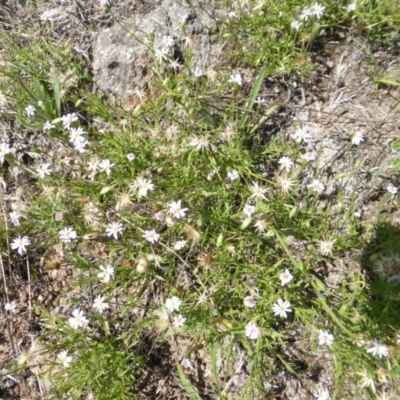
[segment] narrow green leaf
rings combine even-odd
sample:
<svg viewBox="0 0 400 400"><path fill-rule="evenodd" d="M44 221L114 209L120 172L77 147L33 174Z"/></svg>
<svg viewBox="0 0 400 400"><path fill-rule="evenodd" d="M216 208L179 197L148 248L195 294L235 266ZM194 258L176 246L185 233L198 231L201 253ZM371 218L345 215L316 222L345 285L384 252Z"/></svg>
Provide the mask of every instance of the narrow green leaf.
<svg viewBox="0 0 400 400"><path fill-rule="evenodd" d="M177 363L177 368L179 377L181 381L183 387L189 396L196 400L202 400L198 393L194 389L186 378L181 366L178 364Z"/></svg>

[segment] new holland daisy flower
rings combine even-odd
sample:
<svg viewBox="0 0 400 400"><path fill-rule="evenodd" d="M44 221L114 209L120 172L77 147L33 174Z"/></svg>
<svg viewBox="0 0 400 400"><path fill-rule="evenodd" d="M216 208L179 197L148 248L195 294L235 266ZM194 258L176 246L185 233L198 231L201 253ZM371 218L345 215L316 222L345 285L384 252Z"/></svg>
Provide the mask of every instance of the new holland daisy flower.
<svg viewBox="0 0 400 400"><path fill-rule="evenodd" d="M288 156L284 156L280 158L278 162L280 165L280 169L285 170L288 172L292 168L293 164L293 161Z"/></svg>
<svg viewBox="0 0 400 400"><path fill-rule="evenodd" d="M100 271L97 275L102 281L102 282L107 283L113 278L114 274L114 269L112 265L111 264L107 264L105 267L102 265L99 267Z"/></svg>
<svg viewBox="0 0 400 400"><path fill-rule="evenodd" d="M328 400L329 398L329 392L326 390L319 390L317 394L315 396L317 400Z"/></svg>
<svg viewBox="0 0 400 400"><path fill-rule="evenodd" d="M73 317L69 318L68 322L70 326L74 329L78 329L80 327L85 327L87 326L89 321L86 318L81 310L77 309L72 312Z"/></svg>
<svg viewBox="0 0 400 400"><path fill-rule="evenodd" d="M168 298L165 302L165 306L168 311L169 312L171 313L175 311L179 311L182 301L176 296L172 296L174 297Z"/></svg>
<svg viewBox="0 0 400 400"><path fill-rule="evenodd" d="M111 171L111 168L116 165L113 163L108 159L104 159L98 164L98 168L99 168L101 172L106 172L107 175L110 175Z"/></svg>
<svg viewBox="0 0 400 400"><path fill-rule="evenodd" d="M179 200L175 202L172 202L168 205L169 207L168 213L171 214L174 218L178 219L184 217L185 217L187 209L188 208L182 208L181 201L182 200Z"/></svg>
<svg viewBox="0 0 400 400"><path fill-rule="evenodd" d="M249 308L255 308L257 305L257 301L252 297L254 296L246 296L243 300L244 307L245 306Z"/></svg>
<svg viewBox="0 0 400 400"><path fill-rule="evenodd" d="M18 238L14 239L12 243L11 244L11 249L16 250L17 250L20 255L24 254L26 251L26 246L29 246L31 243L28 237L26 236L23 237L19 236Z"/></svg>
<svg viewBox="0 0 400 400"><path fill-rule="evenodd" d="M172 325L177 328L181 327L185 324L186 320L186 318L181 315L176 315L178 316L174 316Z"/></svg>
<svg viewBox="0 0 400 400"><path fill-rule="evenodd" d="M36 110L34 106L30 105L28 105L25 109L25 113L28 117L33 116L34 116Z"/></svg>
<svg viewBox="0 0 400 400"><path fill-rule="evenodd" d="M72 356L68 356L68 351L66 350L62 351L57 355L57 358L65 368L68 368L70 363L72 362Z"/></svg>
<svg viewBox="0 0 400 400"><path fill-rule="evenodd" d="M160 235L153 230L146 230L143 236L146 240L153 244L159 240Z"/></svg>
<svg viewBox="0 0 400 400"><path fill-rule="evenodd" d="M97 311L101 313L106 309L109 308L109 304L106 302L105 301L106 297L104 296L97 296L94 301L93 304L93 308Z"/></svg>
<svg viewBox="0 0 400 400"><path fill-rule="evenodd" d="M273 305L272 309L275 316L279 316L283 318L287 318L287 313L292 312L291 306L289 302L288 301L284 301L280 298L281 299L278 299L277 303Z"/></svg>
<svg viewBox="0 0 400 400"><path fill-rule="evenodd" d="M42 179L44 179L46 175L50 175L51 171L49 168L50 164L48 163L43 163L42 166L36 169L37 172L39 177Z"/></svg>
<svg viewBox="0 0 400 400"><path fill-rule="evenodd" d="M250 339L255 340L259 337L260 333L260 330L256 324L252 322L250 322L246 325L245 330L245 336L249 338Z"/></svg>
<svg viewBox="0 0 400 400"><path fill-rule="evenodd" d="M279 278L281 282L281 286L284 286L290 282L293 278L293 276L288 269L284 269L286 270L280 274Z"/></svg>
<svg viewBox="0 0 400 400"><path fill-rule="evenodd" d="M11 150L8 144L4 143L0 144L0 163L3 163L4 161L4 156L10 153Z"/></svg>
<svg viewBox="0 0 400 400"><path fill-rule="evenodd" d="M367 353L369 353L380 358L387 357L389 353L389 350L387 346L380 341L374 339L370 342L374 345L371 348L367 349Z"/></svg>
<svg viewBox="0 0 400 400"><path fill-rule="evenodd" d="M352 135L351 142L352 144L357 146L360 145L360 144L363 140L364 142L363 133L357 131Z"/></svg>
<svg viewBox="0 0 400 400"><path fill-rule="evenodd" d="M233 181L239 178L239 175L237 170L232 170L227 173L228 180L229 178L232 182Z"/></svg>
<svg viewBox="0 0 400 400"><path fill-rule="evenodd" d="M75 113L71 113L61 117L61 120L64 128L68 130L70 130L71 126L72 123L78 120L78 118L76 114Z"/></svg>
<svg viewBox="0 0 400 400"><path fill-rule="evenodd" d="M63 229L59 231L59 235L60 239L63 243L70 243L71 241L72 240L77 238L77 234L75 230L74 230L70 227L66 227L68 228L63 228Z"/></svg>
<svg viewBox="0 0 400 400"><path fill-rule="evenodd" d="M113 223L109 223L106 229L106 232L107 236L112 236L115 238L113 239L118 239L118 235L123 231L123 226L121 223L117 222L111 222Z"/></svg>
<svg viewBox="0 0 400 400"><path fill-rule="evenodd" d="M248 217L251 217L254 213L256 208L255 207L255 206L247 204L243 209L243 213Z"/></svg>
<svg viewBox="0 0 400 400"><path fill-rule="evenodd" d="M325 345L329 347L333 344L334 338L334 336L327 331L320 330L318 339L319 341L319 345L321 346Z"/></svg>

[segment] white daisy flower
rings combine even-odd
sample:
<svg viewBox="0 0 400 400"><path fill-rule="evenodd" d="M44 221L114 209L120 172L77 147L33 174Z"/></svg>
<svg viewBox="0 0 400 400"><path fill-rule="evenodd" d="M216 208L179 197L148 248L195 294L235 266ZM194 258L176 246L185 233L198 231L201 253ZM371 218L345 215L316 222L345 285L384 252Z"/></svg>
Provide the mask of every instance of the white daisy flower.
<svg viewBox="0 0 400 400"><path fill-rule="evenodd" d="M87 326L89 321L86 318L81 310L77 309L72 312L73 317L69 318L68 322L70 326L74 329L76 329L80 327L85 327Z"/></svg>
<svg viewBox="0 0 400 400"><path fill-rule="evenodd" d="M284 286L290 282L293 278L293 276L288 269L284 269L286 270L280 274L279 278L281 282L281 286Z"/></svg>
<svg viewBox="0 0 400 400"><path fill-rule="evenodd" d="M182 208L181 204L181 200L177 200L179 201L173 202L168 205L169 207L168 213L172 215L174 217L178 219L184 217L185 217L187 209L188 208Z"/></svg>
<svg viewBox="0 0 400 400"><path fill-rule="evenodd" d="M21 215L17 212L14 211L9 214L9 215L11 222L14 226L18 226L20 225L20 221Z"/></svg>
<svg viewBox="0 0 400 400"><path fill-rule="evenodd" d="M108 159L104 159L103 161L102 159L98 165L98 169L99 168L101 172L105 171L107 175L110 175L111 171L111 169L115 164L110 162L110 160Z"/></svg>
<svg viewBox="0 0 400 400"><path fill-rule="evenodd" d="M97 311L101 313L106 309L109 308L109 304L106 302L105 301L106 297L104 296L97 296L94 301L93 304L93 308Z"/></svg>
<svg viewBox="0 0 400 400"><path fill-rule="evenodd" d="M71 126L72 123L78 120L78 118L76 114L74 113L69 113L71 114L67 114L61 117L61 120L64 128L68 130L70 130Z"/></svg>
<svg viewBox="0 0 400 400"><path fill-rule="evenodd" d="M314 180L311 184L307 185L308 188L312 189L317 193L321 193L323 192L325 188L324 184L322 184L319 180L315 179Z"/></svg>
<svg viewBox="0 0 400 400"><path fill-rule="evenodd" d="M279 316L283 318L287 318L287 313L292 312L291 306L289 302L288 301L284 301L280 298L281 299L278 299L277 303L272 306L273 312L275 316Z"/></svg>
<svg viewBox="0 0 400 400"><path fill-rule="evenodd" d="M319 390L317 394L315 396L317 400L328 400L329 398L329 392L326 390Z"/></svg>
<svg viewBox="0 0 400 400"><path fill-rule="evenodd" d="M192 368L192 364L190 360L186 358L184 358L183 360L182 358L181 365L185 368L190 368L188 369Z"/></svg>
<svg viewBox="0 0 400 400"><path fill-rule="evenodd" d="M28 237L26 236L23 237L19 236L18 238L14 239L12 243L11 244L11 249L16 250L18 250L18 253L21 255L25 253L26 251L26 246L29 246L31 243Z"/></svg>
<svg viewBox="0 0 400 400"><path fill-rule="evenodd" d="M233 181L239 178L239 174L237 170L232 170L227 173L228 180L229 178L232 182Z"/></svg>
<svg viewBox="0 0 400 400"><path fill-rule="evenodd" d="M60 239L63 243L70 243L71 241L72 240L77 238L77 234L75 230L74 230L70 227L66 227L68 228L63 228L63 229L59 231L59 235Z"/></svg>
<svg viewBox="0 0 400 400"><path fill-rule="evenodd" d="M157 242L159 240L160 236L159 234L154 231L156 230L146 230L143 236L142 234L142 238L143 237L148 241L153 244Z"/></svg>
<svg viewBox="0 0 400 400"><path fill-rule="evenodd" d="M103 283L108 283L113 278L114 274L114 267L110 264L108 264L104 267L102 264L99 268L101 272L98 272L97 276L101 279Z"/></svg>
<svg viewBox="0 0 400 400"><path fill-rule="evenodd" d="M50 121L46 121L43 125L43 128L42 128L44 132L46 132L56 127L54 126L56 125L51 124Z"/></svg>
<svg viewBox="0 0 400 400"><path fill-rule="evenodd" d="M318 339L319 341L319 345L321 346L325 345L329 347L333 344L334 338L334 336L327 331L320 330Z"/></svg>
<svg viewBox="0 0 400 400"><path fill-rule="evenodd" d="M235 73L237 74L232 74L229 79L228 82L233 83L235 83L239 85L240 87L242 84L242 78L240 73Z"/></svg>
<svg viewBox="0 0 400 400"><path fill-rule="evenodd" d="M185 324L186 320L186 318L181 315L176 315L178 316L174 316L172 325L177 328L181 327Z"/></svg>
<svg viewBox="0 0 400 400"><path fill-rule="evenodd" d="M117 222L111 222L113 223L109 223L106 229L106 232L107 236L112 236L115 238L113 239L118 239L118 235L123 231L123 226L121 223Z"/></svg>
<svg viewBox="0 0 400 400"><path fill-rule="evenodd" d="M360 145L361 142L364 141L363 133L357 131L352 135L351 142L352 144L357 146Z"/></svg>
<svg viewBox="0 0 400 400"><path fill-rule="evenodd" d="M387 191L393 195L395 195L399 192L398 191L397 187L394 186L390 184L390 185L387 186Z"/></svg>
<svg viewBox="0 0 400 400"><path fill-rule="evenodd" d="M284 156L280 158L278 162L280 165L280 169L288 171L290 171L293 165L293 161L288 156Z"/></svg>
<svg viewBox="0 0 400 400"><path fill-rule="evenodd" d="M28 117L33 116L34 116L36 110L34 106L30 105L28 105L25 109L25 113Z"/></svg>
<svg viewBox="0 0 400 400"><path fill-rule="evenodd" d="M256 207L252 205L246 204L243 209L243 213L248 217L251 217L254 213L256 209Z"/></svg>
<svg viewBox="0 0 400 400"><path fill-rule="evenodd" d="M312 13L318 18L316 19L320 19L322 15L323 15L325 11L325 7L318 3L314 3L314 4L311 9Z"/></svg>
<svg viewBox="0 0 400 400"><path fill-rule="evenodd" d="M300 22L296 20L293 20L291 23L291 28L297 31L298 30L300 29Z"/></svg>
<svg viewBox="0 0 400 400"><path fill-rule="evenodd" d="M243 300L244 307L245 306L249 308L255 308L257 305L257 301L252 297L254 296L246 296Z"/></svg>
<svg viewBox="0 0 400 400"><path fill-rule="evenodd" d="M51 171L49 168L50 164L49 163L45 163L40 167L36 169L36 170L38 174L39 178L44 179L46 175L50 175Z"/></svg>
<svg viewBox="0 0 400 400"><path fill-rule="evenodd" d="M187 242L184 240L180 240L175 243L174 248L176 250L181 250L184 246L185 248L185 246Z"/></svg>
<svg viewBox="0 0 400 400"><path fill-rule="evenodd" d="M10 153L11 149L10 148L6 143L2 143L1 145L0 143L0 163L3 163L4 161L4 156Z"/></svg>
<svg viewBox="0 0 400 400"><path fill-rule="evenodd" d="M57 358L62 364L65 368L68 368L70 363L72 362L72 356L68 356L68 351L66 350L62 351L57 355Z"/></svg>
<svg viewBox="0 0 400 400"><path fill-rule="evenodd" d="M12 313L16 313L17 311L18 306L15 300L14 300L10 303L6 303L4 306L4 310Z"/></svg>
<svg viewBox="0 0 400 400"><path fill-rule="evenodd" d="M165 306L170 313L174 312L175 311L179 311L182 301L176 296L172 296L174 297L168 298L165 302Z"/></svg>
<svg viewBox="0 0 400 400"><path fill-rule="evenodd" d="M147 192L152 190L154 189L154 185L151 181L144 178L138 178L135 185L138 189L138 196L141 197L147 196Z"/></svg>
<svg viewBox="0 0 400 400"><path fill-rule="evenodd" d="M255 340L259 337L260 333L260 330L256 324L252 322L249 322L245 327L245 336L249 338L250 339Z"/></svg>
<svg viewBox="0 0 400 400"><path fill-rule="evenodd" d="M380 341L379 341L375 339L370 342L374 345L366 351L369 353L380 358L387 357L389 353L389 350L387 346Z"/></svg>

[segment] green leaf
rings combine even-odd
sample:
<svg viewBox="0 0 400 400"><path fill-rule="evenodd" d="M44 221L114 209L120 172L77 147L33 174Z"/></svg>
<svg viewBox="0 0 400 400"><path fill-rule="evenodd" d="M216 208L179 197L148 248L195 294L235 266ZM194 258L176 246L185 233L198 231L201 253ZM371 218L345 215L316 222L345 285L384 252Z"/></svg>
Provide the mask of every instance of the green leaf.
<svg viewBox="0 0 400 400"><path fill-rule="evenodd" d="M178 364L177 363L177 368L179 377L181 381L183 387L189 396L196 400L202 400L202 399L192 386L191 386L184 373L181 366Z"/></svg>
<svg viewBox="0 0 400 400"><path fill-rule="evenodd" d="M250 224L252 220L251 216L250 218L249 216L242 224L240 228L242 230L246 229Z"/></svg>
<svg viewBox="0 0 400 400"><path fill-rule="evenodd" d="M222 233L218 236L218 237L216 245L217 249L219 246L220 248L223 242L223 239L224 237Z"/></svg>
<svg viewBox="0 0 400 400"><path fill-rule="evenodd" d="M111 186L106 186L108 187L104 187L100 192L100 195L103 195L107 193L113 189L113 187Z"/></svg>
<svg viewBox="0 0 400 400"><path fill-rule="evenodd" d="M61 103L60 88L57 70L53 67L52 67L51 71L53 82L53 89L55 102L57 113L57 114L60 118L61 115Z"/></svg>

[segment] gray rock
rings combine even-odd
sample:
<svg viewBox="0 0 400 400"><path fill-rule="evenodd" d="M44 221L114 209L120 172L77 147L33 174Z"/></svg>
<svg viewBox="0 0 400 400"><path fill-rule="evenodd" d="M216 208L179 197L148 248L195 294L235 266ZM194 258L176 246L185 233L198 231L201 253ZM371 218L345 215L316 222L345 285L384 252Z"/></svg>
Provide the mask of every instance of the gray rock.
<svg viewBox="0 0 400 400"><path fill-rule="evenodd" d="M100 90L116 95L123 99L127 99L135 95L138 91L151 86L153 71L153 57L149 48L150 42L149 38L154 33L154 48L160 47L163 36L171 36L175 39L174 59L183 57L185 42L184 38L190 35L192 39L193 57L190 63L191 68L201 68L205 72L209 69L214 67L222 50L222 46L217 35L218 24L212 16L202 8L190 6L183 0L164 0L149 12L135 15L131 18L123 22L123 28L118 24L98 34L94 42L93 59L94 78ZM129 32L135 32L133 37Z"/></svg>

